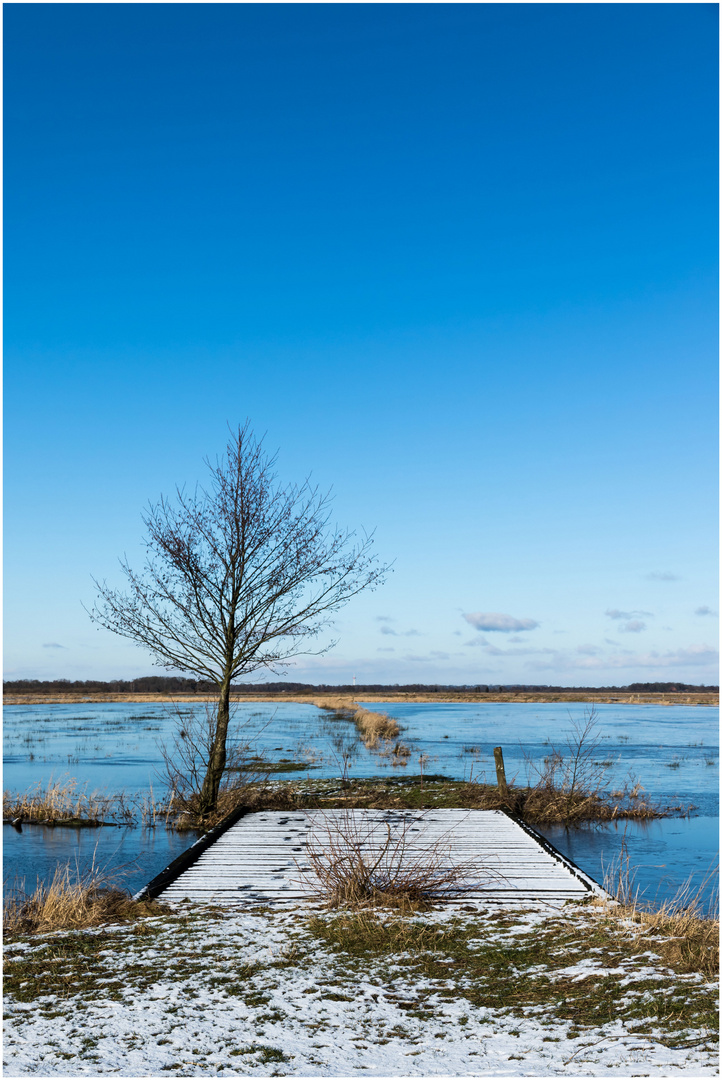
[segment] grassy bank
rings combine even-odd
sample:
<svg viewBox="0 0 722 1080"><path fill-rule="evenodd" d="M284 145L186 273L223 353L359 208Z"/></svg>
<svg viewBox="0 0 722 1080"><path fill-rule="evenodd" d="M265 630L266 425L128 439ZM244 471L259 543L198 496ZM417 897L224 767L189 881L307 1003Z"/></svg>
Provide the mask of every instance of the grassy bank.
<svg viewBox="0 0 722 1080"><path fill-rule="evenodd" d="M279 781L272 784L251 785L241 797L252 810L267 810L364 808L381 809L505 809L532 823L603 821L658 818L682 812L686 807L657 805L643 799L640 792L617 792L606 800L580 793L570 805L567 795L511 785L504 794L495 786L473 782L457 781L433 775L423 778L399 778L336 780Z"/></svg>
<svg viewBox="0 0 722 1080"><path fill-rule="evenodd" d="M687 812L686 805L663 806L646 799L640 790L617 791L604 795L581 790L572 794L543 787L518 787L512 782L504 793L495 785L453 780L433 775L424 777L397 777L343 780L335 779L263 780L231 786L221 792L216 813L204 823L209 829L239 807L255 810L331 809L336 808L413 809L453 808L507 810L532 824L573 823L630 819L645 820ZM97 797L79 793L76 781L62 781L56 786L39 787L26 794L4 792L3 819L25 825L82 827L106 824L140 825L185 831L199 828L193 816L151 799L131 801L122 795Z"/></svg>
<svg viewBox="0 0 722 1080"><path fill-rule="evenodd" d="M716 1070L717 993L709 976L676 960L659 928L644 934L626 918L598 905L574 905L561 909L437 911L421 916L269 910L183 912L146 918L129 925L11 940L5 950L6 1073L97 1075L112 1071L136 1075L319 1074L447 1075L588 1073L666 1075L682 1069L699 1076Z"/></svg>

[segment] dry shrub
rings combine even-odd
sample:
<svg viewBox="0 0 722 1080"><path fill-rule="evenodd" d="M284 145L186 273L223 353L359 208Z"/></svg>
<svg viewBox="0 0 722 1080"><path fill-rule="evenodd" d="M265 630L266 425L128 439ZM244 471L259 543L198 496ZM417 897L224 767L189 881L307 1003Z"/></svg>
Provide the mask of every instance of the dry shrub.
<svg viewBox="0 0 722 1080"><path fill-rule="evenodd" d="M460 895L470 888L478 887L480 876L489 877L475 860L452 862L449 845L440 839L426 845L417 830L420 819L417 814L394 813L381 815L364 810L342 810L318 815L319 823L308 838L306 856L311 870L302 872L304 884L330 907L348 907L352 908L389 907L411 910L429 906L437 901Z"/></svg>
<svg viewBox="0 0 722 1080"><path fill-rule="evenodd" d="M49 885L39 882L31 895L24 894L21 888L14 889L7 898L3 913L3 930L6 935L30 934L91 927L105 923L129 921L139 917L167 912L168 908L154 901L136 901L118 884L117 875L112 877L101 871L94 863L89 870L81 874L76 867L73 875L69 864L57 867Z"/></svg>
<svg viewBox="0 0 722 1080"><path fill-rule="evenodd" d="M606 803L604 786L607 775L608 764L598 762L600 740L597 734L597 718L593 706L580 722L574 722L561 748L552 745L540 765L527 756L527 770L538 778L536 784L530 787L523 806L525 817L540 822L572 822L599 818ZM613 816L613 807L608 813Z"/></svg>
<svg viewBox="0 0 722 1080"><path fill-rule="evenodd" d="M561 746L551 745L546 756L539 763L526 754L527 786L518 788L512 780L504 790L471 782L466 786L466 796L470 803L482 809L503 809L533 823L574 825L586 821L610 821L622 819L648 819L666 816L681 807L663 807L643 797L641 784L632 782L621 790L609 792L606 787L610 762L597 760L601 753L601 744L597 732L597 717L593 706L580 722L573 722Z"/></svg>

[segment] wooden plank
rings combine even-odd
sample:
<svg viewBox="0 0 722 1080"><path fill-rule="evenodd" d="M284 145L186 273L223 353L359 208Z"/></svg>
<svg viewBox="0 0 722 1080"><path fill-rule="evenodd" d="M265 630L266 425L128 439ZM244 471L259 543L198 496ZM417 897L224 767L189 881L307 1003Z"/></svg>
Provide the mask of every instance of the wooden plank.
<svg viewBox="0 0 722 1080"><path fill-rule="evenodd" d="M216 834L213 842L203 845L190 866L180 868L175 877L166 870L162 891L155 893L165 899L227 904L288 902L313 899L313 892L303 876L308 871L307 845L323 843L324 837L349 824L370 857L381 851L389 829L404 834L404 858L415 859L430 847L438 846L442 867L472 860L479 863L478 871L472 873L469 884L454 901L526 902L580 898L602 889L534 831L499 811L434 810L428 811L333 810L303 813L264 812L250 813Z"/></svg>

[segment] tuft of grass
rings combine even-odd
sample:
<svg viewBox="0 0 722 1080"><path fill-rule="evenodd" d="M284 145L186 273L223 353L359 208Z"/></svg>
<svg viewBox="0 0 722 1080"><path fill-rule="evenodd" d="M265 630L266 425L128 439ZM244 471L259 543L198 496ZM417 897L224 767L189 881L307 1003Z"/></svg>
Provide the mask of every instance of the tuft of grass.
<svg viewBox="0 0 722 1080"><path fill-rule="evenodd" d="M618 857L607 869L604 876L604 887L613 900L613 915L626 921L630 935L648 946L650 939L655 941L655 948L676 971L699 973L710 979L717 978L719 971L719 918L716 892L709 894L709 884L718 878L718 865L711 867L704 879L696 888L689 878L671 899L659 905L645 904L635 885L635 871L631 864L624 839ZM608 907L609 901L600 901Z"/></svg>
<svg viewBox="0 0 722 1080"><path fill-rule="evenodd" d="M25 894L19 889L13 890L6 900L3 911L3 928L5 936L45 933L62 930L74 930L92 927L111 922L126 922L145 916L166 913L170 909L155 901L136 901L112 878L93 865L87 872L71 874L70 864L57 867L50 884L38 883L33 893Z"/></svg>
<svg viewBox="0 0 722 1080"><path fill-rule="evenodd" d="M675 910L669 905L663 905L658 911L635 910L631 914L638 926L640 939L648 942L652 938L658 939L654 945L668 964L678 971L691 973L698 972L710 979L717 978L719 971L719 918L692 910Z"/></svg>

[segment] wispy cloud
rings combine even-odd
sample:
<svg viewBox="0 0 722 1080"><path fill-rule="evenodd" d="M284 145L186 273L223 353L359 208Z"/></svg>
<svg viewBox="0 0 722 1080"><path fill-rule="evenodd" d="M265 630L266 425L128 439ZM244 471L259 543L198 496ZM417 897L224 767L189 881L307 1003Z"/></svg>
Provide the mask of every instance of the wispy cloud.
<svg viewBox="0 0 722 1080"><path fill-rule="evenodd" d="M41 647L48 649L67 649L67 647L55 642L45 643Z"/></svg>
<svg viewBox="0 0 722 1080"><path fill-rule="evenodd" d="M686 667L700 666L715 663L718 658L717 650L707 645L694 645L687 648L666 651L661 653L654 650L644 654L633 653L626 655L612 657L605 661L608 666L613 667L667 668L681 666Z"/></svg>
<svg viewBox="0 0 722 1080"><path fill-rule="evenodd" d="M548 655L546 654L558 655L558 650L548 647L536 647L530 646L507 648L502 648L492 643L488 643L483 646L483 652L487 655L497 657L510 657L515 658L541 654Z"/></svg>
<svg viewBox="0 0 722 1080"><path fill-rule="evenodd" d="M625 611L618 609L607 609L604 614L613 620L630 620L639 617L653 617L653 613L651 612L641 610Z"/></svg>
<svg viewBox="0 0 722 1080"><path fill-rule="evenodd" d="M396 651L394 647L378 647L376 651L378 652L393 653Z"/></svg>
<svg viewBox="0 0 722 1080"><path fill-rule="evenodd" d="M616 652L610 655L579 655L558 653L551 659L538 658L527 661L527 667L539 670L566 670L579 669L583 670L628 669L632 671L643 669L650 669L662 671L672 671L679 668L715 666L718 660L718 651L709 645L693 645L687 648L683 648L661 652L654 650L644 653L617 648Z"/></svg>
<svg viewBox="0 0 722 1080"><path fill-rule="evenodd" d="M427 663L427 664L441 660L444 661L450 660L454 656L461 656L464 654L458 653L450 653L439 650L433 650L428 653L423 655L417 654L407 654L403 656L402 660L413 663Z"/></svg>
<svg viewBox="0 0 722 1080"><path fill-rule="evenodd" d="M476 629L480 631L509 633L535 629L539 626L538 622L529 618L519 619L507 614L490 612L463 613L463 618Z"/></svg>
<svg viewBox="0 0 722 1080"><path fill-rule="evenodd" d="M387 623L397 621L391 617L383 615L379 615L375 617L375 621Z"/></svg>
<svg viewBox="0 0 722 1080"><path fill-rule="evenodd" d="M705 605L696 608L694 614L698 616L716 616L718 612L716 612L709 607Z"/></svg>
<svg viewBox="0 0 722 1080"><path fill-rule="evenodd" d="M657 572L659 571L653 571L646 574L646 580L668 582L681 580L679 576L669 571Z"/></svg>
<svg viewBox="0 0 722 1080"><path fill-rule="evenodd" d="M414 637L421 636L420 632L415 629L410 629L406 631L397 631L387 625L382 625L380 632L384 635L408 637Z"/></svg>
<svg viewBox="0 0 722 1080"><path fill-rule="evenodd" d="M617 632L632 633L638 633L646 630L646 623L639 616L653 617L653 613L639 610L629 611L625 611L618 609L607 609L605 613L608 617L616 621L623 621L623 624L617 627Z"/></svg>

